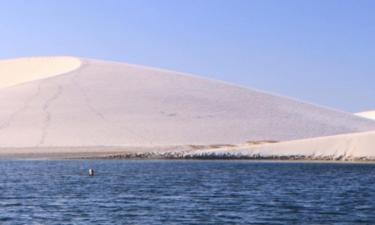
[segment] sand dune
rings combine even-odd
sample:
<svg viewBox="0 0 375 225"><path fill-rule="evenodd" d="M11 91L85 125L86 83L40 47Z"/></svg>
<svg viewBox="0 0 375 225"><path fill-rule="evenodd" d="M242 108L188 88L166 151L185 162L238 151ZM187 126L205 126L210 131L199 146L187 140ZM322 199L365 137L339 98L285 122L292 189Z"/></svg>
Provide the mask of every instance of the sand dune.
<svg viewBox="0 0 375 225"><path fill-rule="evenodd" d="M356 113L355 115L365 118L375 120L375 111L368 111L364 112Z"/></svg>
<svg viewBox="0 0 375 225"><path fill-rule="evenodd" d="M0 60L0 88L11 86L27 82L45 78L54 76L72 71L80 67L81 63L78 58L68 57L32 57L28 58L23 58L7 60Z"/></svg>
<svg viewBox="0 0 375 225"><path fill-rule="evenodd" d="M271 144L266 144L250 146L228 147L219 149L199 150L187 154L184 156L197 157L207 157L211 158L220 157L225 155L228 158L256 158L295 159L339 160L375 160L375 131L368 132L331 136L300 140Z"/></svg>
<svg viewBox="0 0 375 225"><path fill-rule="evenodd" d="M63 147L68 148L100 146L148 146L210 144L236 144L248 141L267 140L281 141L374 130L375 122L346 113L290 99L221 82L175 72L128 64L87 59L59 58L33 58L31 61L38 65L38 69L32 69L34 64L27 67L25 61L17 60L12 62L14 68L18 67L16 62L20 62L21 71L5 69L11 67L7 65L1 70L0 75L8 87L0 89L0 148L23 148ZM12 71L17 74L22 74L22 79L14 79L11 83ZM28 77L23 76L30 72ZM31 80L35 81L23 83Z"/></svg>

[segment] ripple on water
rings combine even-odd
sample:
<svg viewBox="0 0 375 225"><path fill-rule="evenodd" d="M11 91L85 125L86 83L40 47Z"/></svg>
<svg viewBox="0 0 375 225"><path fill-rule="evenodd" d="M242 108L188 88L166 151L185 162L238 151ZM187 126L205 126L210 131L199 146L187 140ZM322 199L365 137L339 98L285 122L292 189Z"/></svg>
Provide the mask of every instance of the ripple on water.
<svg viewBox="0 0 375 225"><path fill-rule="evenodd" d="M0 223L23 224L32 222L46 224L106 223L169 224L244 224L253 223L276 224L330 224L334 223L351 224L363 223L374 224L375 220L375 164L329 164L307 163L274 163L243 161L113 161L99 160L97 161L0 161ZM95 168L97 176L87 177L87 168Z"/></svg>

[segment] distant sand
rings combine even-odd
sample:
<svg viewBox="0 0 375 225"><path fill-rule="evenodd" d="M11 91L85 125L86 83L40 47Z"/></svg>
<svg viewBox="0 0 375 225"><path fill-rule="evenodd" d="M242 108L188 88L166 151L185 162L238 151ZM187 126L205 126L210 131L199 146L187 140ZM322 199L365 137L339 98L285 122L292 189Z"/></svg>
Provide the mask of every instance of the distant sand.
<svg viewBox="0 0 375 225"><path fill-rule="evenodd" d="M364 112L356 113L355 115L365 118L375 120L375 111L368 111Z"/></svg>

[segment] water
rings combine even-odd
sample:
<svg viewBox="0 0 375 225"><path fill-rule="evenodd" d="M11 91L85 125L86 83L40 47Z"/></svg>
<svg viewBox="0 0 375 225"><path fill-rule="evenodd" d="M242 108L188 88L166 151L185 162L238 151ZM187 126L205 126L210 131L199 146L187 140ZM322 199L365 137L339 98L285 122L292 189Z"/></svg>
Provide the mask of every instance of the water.
<svg viewBox="0 0 375 225"><path fill-rule="evenodd" d="M375 224L375 164L278 163L242 161L113 161L97 160L99 161L0 161L0 224L335 224ZM96 176L88 177L87 172L90 167L95 168Z"/></svg>

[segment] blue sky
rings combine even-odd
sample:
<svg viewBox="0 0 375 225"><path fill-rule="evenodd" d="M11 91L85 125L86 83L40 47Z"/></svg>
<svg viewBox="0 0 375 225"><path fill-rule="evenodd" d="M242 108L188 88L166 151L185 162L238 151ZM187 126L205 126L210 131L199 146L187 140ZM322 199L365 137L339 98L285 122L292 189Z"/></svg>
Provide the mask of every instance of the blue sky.
<svg viewBox="0 0 375 225"><path fill-rule="evenodd" d="M297 1L261 0L257 1L245 0L104 0L0 0L0 58L41 55L69 55L128 62L187 72L297 98L305 101L353 112L375 109L375 0L311 0Z"/></svg>

